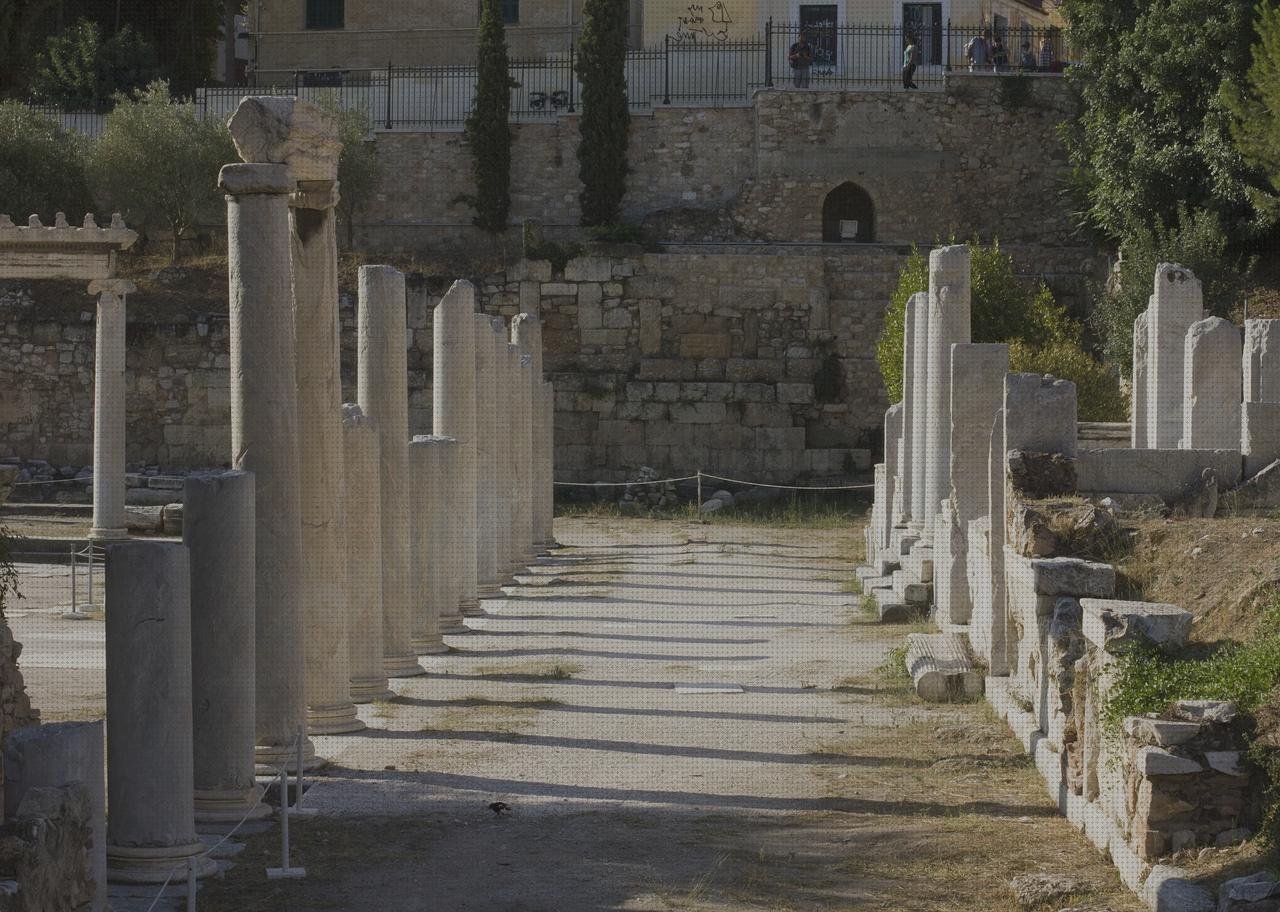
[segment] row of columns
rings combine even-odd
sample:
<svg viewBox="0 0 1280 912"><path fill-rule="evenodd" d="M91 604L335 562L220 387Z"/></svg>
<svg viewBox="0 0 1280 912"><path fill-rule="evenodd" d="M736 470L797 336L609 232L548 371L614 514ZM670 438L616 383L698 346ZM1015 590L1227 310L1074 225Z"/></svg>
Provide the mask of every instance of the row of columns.
<svg viewBox="0 0 1280 912"><path fill-rule="evenodd" d="M246 99L231 124L241 156L269 159L226 165L218 178L227 200L231 346L232 471L187 478L183 544L133 541L107 548L108 748L107 870L116 881L158 882L189 858L202 876L211 868L194 826L234 821L254 811L261 795L254 776L281 768L318 762L308 734L342 734L362 729L355 705L391 695L388 679L424 674L418 655L446 652L442 635L467 629L462 621L551 545L553 388L542 377L540 324L535 314L519 314L510 323L479 313L473 285L457 281L434 310L433 434L409 438L405 276L387 265L359 269L356 403L342 403L334 216L337 180L299 149L327 148L321 115L287 99ZM99 395L120 404L118 438L105 431L95 441L119 457L123 483L123 363L100 357ZM122 319L100 321L100 334L123 330L123 303L103 291L104 306ZM310 144L280 141L305 125Z"/></svg>

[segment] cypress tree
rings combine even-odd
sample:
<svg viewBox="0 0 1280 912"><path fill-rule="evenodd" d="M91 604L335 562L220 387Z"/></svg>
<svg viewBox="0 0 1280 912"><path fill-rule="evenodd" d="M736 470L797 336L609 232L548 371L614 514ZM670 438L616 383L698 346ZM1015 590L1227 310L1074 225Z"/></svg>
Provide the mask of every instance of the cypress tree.
<svg viewBox="0 0 1280 912"><path fill-rule="evenodd" d="M468 199L476 213L474 223L490 234L498 234L507 227L510 208L511 131L509 125L510 89L513 84L509 74L507 49L499 0L482 0L478 34L477 58L478 76L475 103L466 123L466 133L471 150L475 195Z"/></svg>
<svg viewBox="0 0 1280 912"><path fill-rule="evenodd" d="M583 25L577 68L582 84L581 140L578 151L579 174L583 187L580 195L583 224L591 227L612 224L617 218L626 187L629 110L625 73L627 10L626 0L585 0L583 7Z"/></svg>

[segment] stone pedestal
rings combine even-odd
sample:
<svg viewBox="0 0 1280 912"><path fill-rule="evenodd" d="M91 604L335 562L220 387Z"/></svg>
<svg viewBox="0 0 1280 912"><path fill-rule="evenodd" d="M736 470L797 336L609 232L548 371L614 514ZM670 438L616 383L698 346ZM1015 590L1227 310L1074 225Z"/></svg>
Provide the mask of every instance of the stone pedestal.
<svg viewBox="0 0 1280 912"><path fill-rule="evenodd" d="M415 485L414 500L414 558L417 571L415 601L418 606L416 640L424 647L423 654L447 652L442 638L441 616L457 607L463 586L465 561L456 531L461 522L461 498L455 483L461 447L453 437L433 436L414 436L410 446L410 463Z"/></svg>
<svg viewBox="0 0 1280 912"><path fill-rule="evenodd" d="M904 507L908 509L907 517L912 528L921 530L925 518L926 488L925 482L928 439L928 368L929 298L928 293L916 293L907 303L912 316L908 330L912 338L910 345L912 356L910 368L912 383L910 442L906 449L910 458L903 471L910 471L910 478L905 483Z"/></svg>
<svg viewBox="0 0 1280 912"><path fill-rule="evenodd" d="M304 608L305 658L309 732L316 734L335 734L363 730L350 697L345 545L341 538L340 503L335 487L343 476L343 446L335 205L339 198L334 181L300 181L291 201L295 328L300 439L299 465L303 556L302 603Z"/></svg>
<svg viewBox="0 0 1280 912"><path fill-rule="evenodd" d="M363 413L377 420L380 434L383 588L384 669L390 678L424 674L412 646L413 617L411 551L410 487L408 469L407 345L405 284L403 274L388 266L362 266L359 271L358 334L358 400Z"/></svg>
<svg viewBox="0 0 1280 912"><path fill-rule="evenodd" d="M927 427L925 449L925 502L924 529L931 528L940 508L941 500L950 496L951 422L951 351L953 343L965 343L970 341L970 256L968 246L956 245L933 250L930 255L930 279L927 386Z"/></svg>
<svg viewBox="0 0 1280 912"><path fill-rule="evenodd" d="M92 811L92 844L86 847L90 870L95 886L93 899L87 908L92 912L104 912L107 901L107 883L104 757L104 722L95 721L51 723L24 727L10 733L4 742L3 762L4 778L4 805L12 816L28 791L35 788L59 788L74 781L82 784L89 794Z"/></svg>
<svg viewBox="0 0 1280 912"><path fill-rule="evenodd" d="M469 281L460 280L454 283L435 308L433 326L433 428L435 436L452 437L457 441L456 469L452 482L456 490L459 513L456 528L458 561L459 609L463 615L480 614L477 590L477 453L475 313L475 289Z"/></svg>
<svg viewBox="0 0 1280 912"><path fill-rule="evenodd" d="M296 361L292 307L291 257L288 194L295 188L287 166L280 164L232 164L222 168L219 186L227 193L230 336L231 466L255 473L256 730L258 765L268 771L295 762L295 737L306 725L301 589L302 562ZM314 759L314 747L306 740L303 760Z"/></svg>
<svg viewBox="0 0 1280 912"><path fill-rule="evenodd" d="M198 877L212 873L216 867L196 835L192 800L193 788L190 580L187 548L178 544L142 541L109 545L106 560L106 701L111 730L107 754L109 816L106 849L109 880L128 883L163 883L176 869L181 878L189 861L194 859Z"/></svg>
<svg viewBox="0 0 1280 912"><path fill-rule="evenodd" d="M497 506L497 448L502 444L496 433L497 389L494 336L498 331L489 315L477 312L474 316L477 447L476 457L477 475L477 593L479 598L490 598L500 594L495 545Z"/></svg>
<svg viewBox="0 0 1280 912"><path fill-rule="evenodd" d="M255 558L254 475L243 470L187 476L184 491L183 540L190 558L191 667L195 818L200 824L233 824L248 814L258 818L268 816L270 807L257 804L262 792L255 783L254 743L255 727Z"/></svg>
<svg viewBox="0 0 1280 912"><path fill-rule="evenodd" d="M1149 326L1148 311L1143 311L1135 320L1133 335L1133 351L1131 381L1131 448L1146 448L1150 434L1147 409L1148 385L1148 352Z"/></svg>
<svg viewBox="0 0 1280 912"><path fill-rule="evenodd" d="M382 528L380 432L375 420L364 415L358 404L346 403L342 413L345 483L342 506L343 536L346 548L346 592L351 700L356 703L367 703L392 697L383 661L382 578Z"/></svg>
<svg viewBox="0 0 1280 912"><path fill-rule="evenodd" d="M136 287L125 279L94 280L88 291L97 296L94 378L93 511L90 539L103 541L122 540L128 538L125 516L126 409L125 357L126 341L126 295Z"/></svg>
<svg viewBox="0 0 1280 912"><path fill-rule="evenodd" d="M1253 402L1280 403L1280 319L1251 319L1245 321L1245 335L1242 367L1243 371L1244 401Z"/></svg>
<svg viewBox="0 0 1280 912"><path fill-rule="evenodd" d="M1147 405L1148 449L1178 449L1182 437L1184 413L1183 403L1185 350L1185 336L1191 324L1203 318L1201 284L1191 271L1179 265L1162 263L1156 269L1154 294L1148 309L1147 384Z"/></svg>
<svg viewBox="0 0 1280 912"><path fill-rule="evenodd" d="M1232 443L1241 439L1242 365L1242 342L1240 330L1226 319L1210 317L1192 324L1185 336L1182 449L1234 448Z"/></svg>

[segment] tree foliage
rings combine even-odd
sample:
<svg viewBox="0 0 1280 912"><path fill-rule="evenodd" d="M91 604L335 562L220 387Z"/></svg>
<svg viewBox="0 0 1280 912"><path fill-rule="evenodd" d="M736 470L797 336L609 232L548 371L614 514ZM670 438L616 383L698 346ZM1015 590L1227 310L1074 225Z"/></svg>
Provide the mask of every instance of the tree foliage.
<svg viewBox="0 0 1280 912"><path fill-rule="evenodd" d="M20 220L37 213L47 224L52 224L54 214L61 210L77 222L84 213L93 211L92 199L86 179L83 158L84 144L78 135L62 130L57 123L19 102L0 102L0 211Z"/></svg>
<svg viewBox="0 0 1280 912"><path fill-rule="evenodd" d="M1252 201L1268 225L1280 224L1280 0L1273 0L1259 9L1256 30L1257 40L1252 49L1252 62L1247 72L1244 88L1228 82L1223 88L1223 102L1232 115L1231 131L1237 150L1249 166L1258 170L1265 177L1266 187L1253 189Z"/></svg>
<svg viewBox="0 0 1280 912"><path fill-rule="evenodd" d="M65 31L51 37L37 62L31 85L32 97L47 104L82 110L104 110L116 93L131 93L153 82L158 74L155 51L129 26L106 38L96 22L81 20Z"/></svg>
<svg viewBox="0 0 1280 912"><path fill-rule="evenodd" d="M478 76L475 103L466 123L466 134L470 146L475 194L468 200L475 211L475 224L490 234L498 234L507 228L510 212L511 133L509 124L510 88L515 84L510 77L503 22L499 0L482 0L477 49Z"/></svg>
<svg viewBox="0 0 1280 912"><path fill-rule="evenodd" d="M1026 281L1016 274L1012 260L995 241L990 246L971 241L971 337L974 342L1009 342L1012 370L1046 373L1077 383L1080 416L1085 420L1123 420L1126 414L1116 374L1083 350L1081 325L1072 320L1042 281ZM914 294L928 291L928 258L918 250L913 250L900 274L877 346L877 358L890 401L900 401L902 394L904 320L907 300Z"/></svg>
<svg viewBox="0 0 1280 912"><path fill-rule="evenodd" d="M320 105L337 120L342 148L338 164L339 199L337 214L345 229L347 248L353 248L356 221L376 195L382 184L384 173L382 162L378 159L374 144L368 141L370 120L368 112L362 109L343 108L335 99L321 99Z"/></svg>
<svg viewBox="0 0 1280 912"><path fill-rule="evenodd" d="M238 160L228 131L221 122L200 118L193 104L174 102L165 83L157 82L129 98L122 97L107 118L103 133L93 145L90 157L90 177L101 199L147 231L163 227L172 234L172 259L177 262L181 240L205 217L216 219L220 213L221 197L217 190L217 176L222 164Z"/></svg>
<svg viewBox="0 0 1280 912"><path fill-rule="evenodd" d="M52 13L58 6L60 0L3 0L0 4L0 96L18 96L23 94L33 69L35 60L53 19Z"/></svg>
<svg viewBox="0 0 1280 912"><path fill-rule="evenodd" d="M1249 193L1257 179L1229 140L1229 118L1222 99L1224 87L1240 87L1249 62L1250 22L1257 0L1063 0L1073 46L1083 53L1081 65L1071 69L1084 100L1081 116L1066 129L1074 170L1074 181L1086 221L1112 239L1121 239L1134 228L1173 224L1179 204L1214 212L1238 242L1251 240L1259 226Z"/></svg>
<svg viewBox="0 0 1280 912"><path fill-rule="evenodd" d="M609 224L617 220L626 187L628 134L630 117L624 68L626 53L627 3L623 0L583 0L583 29L579 47L577 68L582 84L581 140L578 150L579 174L583 187L580 195L582 224L592 226Z"/></svg>

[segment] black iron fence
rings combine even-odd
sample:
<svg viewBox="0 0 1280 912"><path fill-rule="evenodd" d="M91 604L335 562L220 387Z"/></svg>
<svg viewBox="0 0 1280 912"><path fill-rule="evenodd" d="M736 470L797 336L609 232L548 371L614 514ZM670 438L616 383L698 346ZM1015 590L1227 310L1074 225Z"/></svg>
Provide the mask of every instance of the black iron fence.
<svg viewBox="0 0 1280 912"><path fill-rule="evenodd" d="M629 51L625 67L631 111L640 114L665 105L720 107L750 104L753 93L762 88L881 91L941 90L946 75L957 72L1061 74L1073 57L1062 30L954 25L948 22L911 21L891 26L840 25L818 20L780 24L770 20L762 34L744 41L687 41L669 35L660 47ZM476 66L400 66L393 63L382 69L257 72L251 86L215 86L197 90L196 102L205 117L226 119L246 94L295 95L305 99L365 112L372 128L413 130L461 128L470 113L477 84ZM578 111L582 95L573 48L561 54L510 62L512 121L535 122ZM101 115L61 114L69 127L92 133L101 129Z"/></svg>

